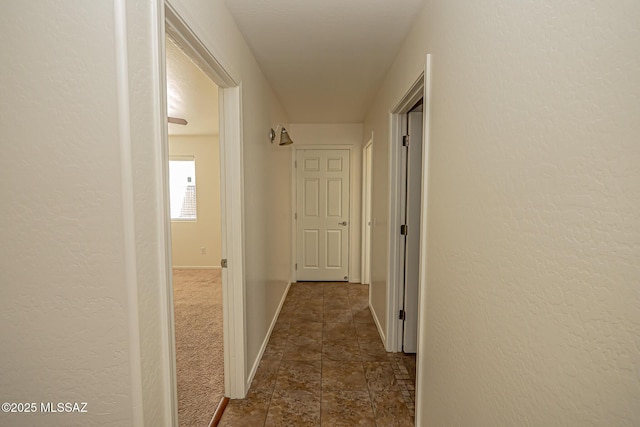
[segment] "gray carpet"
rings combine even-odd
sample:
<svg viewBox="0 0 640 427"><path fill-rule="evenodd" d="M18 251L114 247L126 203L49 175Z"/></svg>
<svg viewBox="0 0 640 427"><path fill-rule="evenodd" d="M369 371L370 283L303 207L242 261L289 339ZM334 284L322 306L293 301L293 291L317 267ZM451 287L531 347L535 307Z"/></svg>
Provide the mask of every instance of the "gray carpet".
<svg viewBox="0 0 640 427"><path fill-rule="evenodd" d="M179 427L207 427L220 400L224 393L224 367L222 316L222 295L221 274L219 270L187 270L173 269L175 329Z"/></svg>

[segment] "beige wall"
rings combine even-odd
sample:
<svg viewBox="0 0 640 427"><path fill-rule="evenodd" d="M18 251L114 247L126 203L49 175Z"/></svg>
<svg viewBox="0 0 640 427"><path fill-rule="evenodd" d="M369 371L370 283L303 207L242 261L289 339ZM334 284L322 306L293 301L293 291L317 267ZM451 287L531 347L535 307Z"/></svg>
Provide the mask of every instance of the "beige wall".
<svg viewBox="0 0 640 427"><path fill-rule="evenodd" d="M420 324L421 341L418 380L424 391L416 403L424 411L419 425L445 426L631 426L640 425L640 263L640 54L640 3L636 2L535 2L454 2L433 0L426 3L367 115L363 132L375 131L374 156L374 215L381 224L387 219L389 109L402 97L424 67L426 53L433 53L429 180L427 290L424 323ZM381 226L374 231L373 291L375 311L383 313L386 305L387 229Z"/></svg>
<svg viewBox="0 0 640 427"><path fill-rule="evenodd" d="M0 229L2 242L13 242L0 248L0 316L2 345L0 349L0 401L87 401L89 414L47 417L50 426L170 426L170 380L172 361L166 357L170 330L167 320L168 259L165 249L162 186L164 155L161 142L160 89L163 85L157 53L165 35L156 33L164 2L127 2L120 0L88 5L73 1L38 3L9 0L3 3L0 32L8 47L0 51L1 120L6 129L1 160L3 181L1 211L5 221ZM281 255L290 260L290 230L290 198L286 193L275 200L268 196L271 188L290 188L290 178L280 168L291 160L287 151L272 152L266 133L275 122L288 123L287 118L249 50L222 0L169 1L242 87L246 283L247 373L254 365L290 276L290 270L277 263ZM0 413L0 425L32 425L34 418ZM282 229L280 239L269 239L269 229Z"/></svg>
<svg viewBox="0 0 640 427"><path fill-rule="evenodd" d="M134 425L138 418L133 407L141 403L141 396L131 384L140 382L139 360L134 361L139 333L136 317L136 301L128 291L136 288L126 261L134 239L127 229L127 212L131 205L122 190L126 168L121 156L127 145L119 133L118 86L115 76L117 43L113 3L108 1L88 4L78 2L34 3L10 0L3 3L0 21L0 35L10 48L0 50L0 122L5 130L1 143L0 170L2 177L0 212L4 220L0 228L0 367L0 402L38 402L57 402L87 402L88 414L59 414L55 415L0 413L0 425L25 426L40 424L56 426L109 425Z"/></svg>
<svg viewBox="0 0 640 427"><path fill-rule="evenodd" d="M291 124L287 129L295 144L298 145L355 145L360 147L363 136L363 128L362 123L353 123L349 124Z"/></svg>
<svg viewBox="0 0 640 427"><path fill-rule="evenodd" d="M325 145L344 145L350 147L352 156L350 160L350 200L351 218L349 250L349 281L358 283L361 279L361 217L362 203L361 199L362 187L362 151L361 144L363 137L362 131L363 127L361 123L353 123L349 124L291 124L287 129L295 145L295 149L308 145L320 146Z"/></svg>
<svg viewBox="0 0 640 427"><path fill-rule="evenodd" d="M169 156L194 156L196 168L197 221L172 221L171 225L172 261L173 267L179 268L202 267L220 267L221 251L220 185L220 167L218 135L197 136L185 136L171 135L169 139ZM206 254L202 254L201 248L205 248Z"/></svg>

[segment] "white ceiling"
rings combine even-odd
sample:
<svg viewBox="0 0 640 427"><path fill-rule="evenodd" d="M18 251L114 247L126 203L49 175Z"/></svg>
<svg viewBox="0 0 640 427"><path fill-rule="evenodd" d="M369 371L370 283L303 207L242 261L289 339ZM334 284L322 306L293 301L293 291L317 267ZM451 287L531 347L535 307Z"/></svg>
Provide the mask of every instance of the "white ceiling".
<svg viewBox="0 0 640 427"><path fill-rule="evenodd" d="M210 135L219 133L218 116L218 87L167 37L166 45L167 93L168 113L170 117L185 118L189 123L185 126L173 124L168 125L170 135Z"/></svg>
<svg viewBox="0 0 640 427"><path fill-rule="evenodd" d="M264 73L286 109L292 123L337 123L362 122L368 106L384 77L424 0L225 0L227 5Z"/></svg>

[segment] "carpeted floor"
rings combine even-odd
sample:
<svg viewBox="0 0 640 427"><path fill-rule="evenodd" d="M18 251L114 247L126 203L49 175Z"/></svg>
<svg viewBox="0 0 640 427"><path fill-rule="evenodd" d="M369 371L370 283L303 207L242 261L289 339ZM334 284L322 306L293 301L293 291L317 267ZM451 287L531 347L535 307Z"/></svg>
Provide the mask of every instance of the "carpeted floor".
<svg viewBox="0 0 640 427"><path fill-rule="evenodd" d="M175 328L179 427L207 427L220 400L224 393L224 376L222 309L222 293L221 274L219 270L187 270L173 269Z"/></svg>

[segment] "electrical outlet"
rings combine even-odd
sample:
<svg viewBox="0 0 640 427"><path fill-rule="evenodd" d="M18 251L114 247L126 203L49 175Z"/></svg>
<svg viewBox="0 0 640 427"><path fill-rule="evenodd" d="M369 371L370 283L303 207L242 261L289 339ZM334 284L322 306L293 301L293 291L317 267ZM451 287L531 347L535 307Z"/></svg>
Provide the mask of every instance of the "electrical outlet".
<svg viewBox="0 0 640 427"><path fill-rule="evenodd" d="M201 247L201 253L202 255L206 255L207 251L206 247Z"/></svg>

